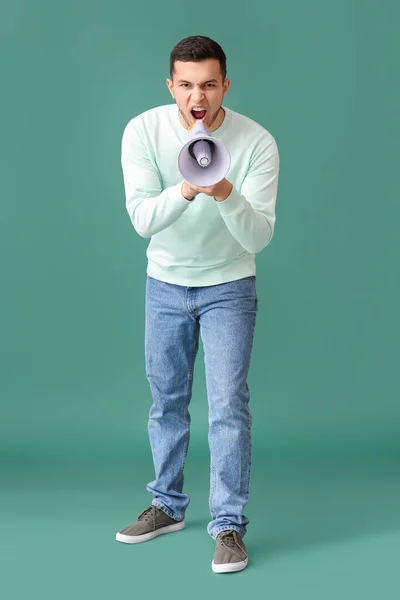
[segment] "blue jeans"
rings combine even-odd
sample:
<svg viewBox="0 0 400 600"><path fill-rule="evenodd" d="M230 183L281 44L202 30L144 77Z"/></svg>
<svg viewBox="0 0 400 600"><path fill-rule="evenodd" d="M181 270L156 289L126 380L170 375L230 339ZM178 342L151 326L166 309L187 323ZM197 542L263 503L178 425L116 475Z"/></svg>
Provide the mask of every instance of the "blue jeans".
<svg viewBox="0 0 400 600"><path fill-rule="evenodd" d="M184 468L189 443L191 418L188 409L191 398L194 364L199 344L199 332L203 341L208 408L210 463L210 485L209 506L212 519L208 524L207 531L215 540L220 531L233 528L244 537L249 520L242 512L249 499L251 457L252 417L249 407L250 394L247 380L253 342L258 301L256 291L256 275L241 279L207 287L189 287L163 282L148 276L146 282L145 341L146 376L150 384L153 401L149 414L148 431L156 478L145 486L153 496L152 505L159 506L170 518L183 519L191 498L183 492Z"/></svg>

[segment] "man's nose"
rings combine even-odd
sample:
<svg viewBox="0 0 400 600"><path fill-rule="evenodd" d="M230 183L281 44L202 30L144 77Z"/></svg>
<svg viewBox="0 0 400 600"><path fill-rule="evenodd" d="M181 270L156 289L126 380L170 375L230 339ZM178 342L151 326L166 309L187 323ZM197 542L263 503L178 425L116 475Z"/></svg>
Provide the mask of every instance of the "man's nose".
<svg viewBox="0 0 400 600"><path fill-rule="evenodd" d="M203 92L199 89L192 91L192 98L196 99L200 99L200 100L204 98L204 96Z"/></svg>

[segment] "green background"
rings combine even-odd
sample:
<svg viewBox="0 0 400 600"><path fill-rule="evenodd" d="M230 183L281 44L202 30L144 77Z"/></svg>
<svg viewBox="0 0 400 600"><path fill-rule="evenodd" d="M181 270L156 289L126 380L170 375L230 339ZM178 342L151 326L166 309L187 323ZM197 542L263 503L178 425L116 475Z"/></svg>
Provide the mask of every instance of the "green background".
<svg viewBox="0 0 400 600"><path fill-rule="evenodd" d="M137 596L202 598L208 594L286 599L398 598L400 585L395 573L400 548L399 272L399 73L398 3L339 0L334 2L302 1L193 4L180 2L2 0L0 16L1 53L1 421L0 598L108 598ZM239 574L215 575L210 568L216 543L208 536L209 455L207 437L207 405L202 345L197 358L191 406L192 426L184 488L191 498L185 531L131 547L115 542L115 532L133 522L152 499L144 485L155 477L146 429L151 397L144 366L144 312L147 241L136 234L126 211L120 156L121 135L128 120L146 110L172 101L164 80L169 76L169 55L176 42L190 35L208 35L225 50L231 86L222 104L261 123L277 140L281 162L275 233L271 244L256 257L259 310L249 382L253 420L253 461L250 500L245 512L250 521L246 538L250 566Z"/></svg>

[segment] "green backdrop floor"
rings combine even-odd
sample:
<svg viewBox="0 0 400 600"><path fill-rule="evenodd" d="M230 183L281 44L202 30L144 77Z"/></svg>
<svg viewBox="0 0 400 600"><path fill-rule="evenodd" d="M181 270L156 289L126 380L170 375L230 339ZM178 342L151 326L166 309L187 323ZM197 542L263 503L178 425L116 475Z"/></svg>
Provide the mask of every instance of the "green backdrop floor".
<svg viewBox="0 0 400 600"><path fill-rule="evenodd" d="M215 575L210 568L216 544L207 533L209 480L208 475L208 458L194 447L189 453L185 471L185 490L191 497L184 530L137 545L125 545L115 541L115 532L132 522L152 500L144 485L154 477L150 457L85 457L68 459L68 455L36 455L9 461L4 467L0 517L2 578L0 598L5 600L83 598L109 599L119 597L173 598L185 596L191 599L222 596L234 599L246 596L279 599L313 600L399 598L398 559L400 552L400 485L398 456L337 456L330 454L287 455L269 453L267 458L256 450L253 460L250 501L245 512L250 520L245 540L249 554L249 565L243 572Z"/></svg>

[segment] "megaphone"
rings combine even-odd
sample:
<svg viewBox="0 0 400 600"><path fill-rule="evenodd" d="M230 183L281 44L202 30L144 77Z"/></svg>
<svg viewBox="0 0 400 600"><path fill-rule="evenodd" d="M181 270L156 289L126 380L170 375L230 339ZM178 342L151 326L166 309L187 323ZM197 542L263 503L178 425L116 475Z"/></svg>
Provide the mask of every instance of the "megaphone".
<svg viewBox="0 0 400 600"><path fill-rule="evenodd" d="M225 145L221 140L214 138L201 120L197 120L188 128L189 139L180 150L178 157L178 168L184 180L196 186L205 187L214 185L224 179L228 172L230 167L231 161L230 153Z"/></svg>

